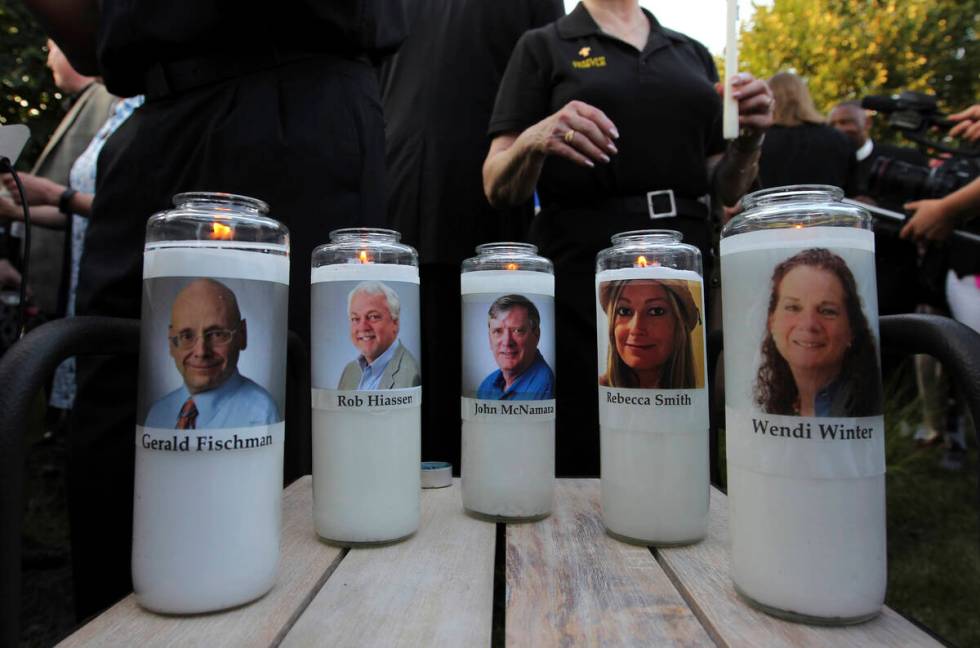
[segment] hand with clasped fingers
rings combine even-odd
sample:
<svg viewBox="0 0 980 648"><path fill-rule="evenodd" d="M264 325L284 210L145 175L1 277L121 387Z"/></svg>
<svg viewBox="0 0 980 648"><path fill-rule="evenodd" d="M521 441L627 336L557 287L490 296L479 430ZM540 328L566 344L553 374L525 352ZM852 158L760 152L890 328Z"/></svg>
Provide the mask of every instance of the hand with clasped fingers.
<svg viewBox="0 0 980 648"><path fill-rule="evenodd" d="M618 151L614 142L620 136L616 126L600 109L578 100L572 100L559 110L519 133L506 133L494 137L483 167L484 191L490 203L497 207L520 204L530 198L541 172L545 159L550 156L560 156L584 167L593 167L597 164L607 164Z"/></svg>

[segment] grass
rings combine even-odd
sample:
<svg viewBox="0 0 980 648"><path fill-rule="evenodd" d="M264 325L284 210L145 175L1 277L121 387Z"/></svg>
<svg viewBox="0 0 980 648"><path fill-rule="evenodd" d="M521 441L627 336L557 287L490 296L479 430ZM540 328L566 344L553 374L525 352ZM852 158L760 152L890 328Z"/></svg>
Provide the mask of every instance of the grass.
<svg viewBox="0 0 980 648"><path fill-rule="evenodd" d="M909 364L890 383L886 392L886 433L888 548L889 567L887 605L920 622L951 643L961 646L980 646L980 514L978 510L977 453L973 437L968 433L967 443L972 446L961 471L949 471L938 466L944 450L940 447L918 448L910 437L904 436L898 431L901 420L914 426L921 420L919 399L914 398L914 383Z"/></svg>

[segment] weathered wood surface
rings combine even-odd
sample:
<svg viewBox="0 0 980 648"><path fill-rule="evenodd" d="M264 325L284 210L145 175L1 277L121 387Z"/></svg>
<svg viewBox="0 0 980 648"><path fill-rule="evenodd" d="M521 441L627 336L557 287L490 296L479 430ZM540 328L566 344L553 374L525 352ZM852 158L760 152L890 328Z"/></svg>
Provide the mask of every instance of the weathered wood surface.
<svg viewBox="0 0 980 648"><path fill-rule="evenodd" d="M658 559L714 639L720 646L745 647L765 646L769 647L832 646L836 648L880 646L937 646L941 645L900 615L887 607L877 619L856 626L831 628L806 625L783 621L751 608L736 594L729 574L728 503L725 495L712 488L708 536L703 542L690 546L656 550Z"/></svg>
<svg viewBox="0 0 980 648"><path fill-rule="evenodd" d="M284 639L282 646L400 646L413 647L464 646L469 647L488 646L490 642L492 613L495 526L469 517L462 512L458 478L451 487L423 491L421 525L416 535L401 543L381 547L352 549Z"/></svg>
<svg viewBox="0 0 980 648"><path fill-rule="evenodd" d="M162 616L145 611L137 605L134 595L130 595L63 641L59 646L138 646L142 648L157 646L171 646L211 648L221 646L238 647L275 645L317 591L343 556L344 550L326 545L318 541L313 526L311 477L306 476L290 485L284 493L280 567L277 583L270 592L256 602L229 611L193 616Z"/></svg>
<svg viewBox="0 0 980 648"><path fill-rule="evenodd" d="M508 646L612 646L713 645L709 637L647 548L622 543L606 535L600 516L598 480L558 480L554 513L539 523L507 526L507 589L506 620L506 642Z"/></svg>

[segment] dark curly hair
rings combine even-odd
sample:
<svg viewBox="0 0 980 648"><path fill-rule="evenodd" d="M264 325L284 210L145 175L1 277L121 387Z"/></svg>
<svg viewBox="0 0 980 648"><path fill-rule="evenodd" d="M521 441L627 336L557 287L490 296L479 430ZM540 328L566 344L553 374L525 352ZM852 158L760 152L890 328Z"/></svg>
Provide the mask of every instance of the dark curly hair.
<svg viewBox="0 0 980 648"><path fill-rule="evenodd" d="M778 292L781 282L790 271L799 266L810 266L833 273L841 283L845 294L845 308L853 337L849 351L845 355L840 374L841 389L846 398L843 413L831 414L837 416L869 416L881 414L881 396L877 347L867 320L863 312L854 277L843 258L824 248L811 248L800 252L777 265L772 276L767 320L774 314L779 298ZM762 347L762 360L757 374L754 392L755 401L763 411L773 414L792 415L798 414L798 391L790 367L778 351L767 323L767 332Z"/></svg>

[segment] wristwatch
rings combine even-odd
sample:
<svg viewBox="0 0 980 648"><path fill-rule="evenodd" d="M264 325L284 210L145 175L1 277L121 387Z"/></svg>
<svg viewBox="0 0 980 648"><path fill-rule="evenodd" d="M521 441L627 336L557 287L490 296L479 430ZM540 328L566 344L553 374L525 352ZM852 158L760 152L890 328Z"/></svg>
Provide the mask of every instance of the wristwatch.
<svg viewBox="0 0 980 648"><path fill-rule="evenodd" d="M77 191L69 187L64 190L61 194L58 203L58 208L60 212L70 216L71 213L70 202L72 198L77 192Z"/></svg>

